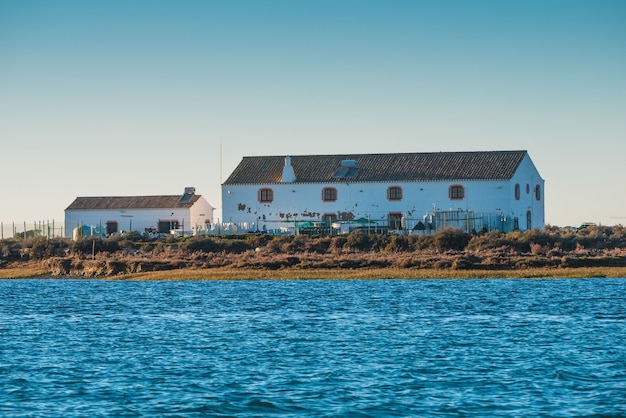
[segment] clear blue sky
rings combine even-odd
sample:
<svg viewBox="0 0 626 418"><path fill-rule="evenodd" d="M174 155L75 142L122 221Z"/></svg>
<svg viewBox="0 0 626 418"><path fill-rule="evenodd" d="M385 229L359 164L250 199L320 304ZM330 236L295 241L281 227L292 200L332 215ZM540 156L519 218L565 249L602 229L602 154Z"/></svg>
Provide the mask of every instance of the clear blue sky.
<svg viewBox="0 0 626 418"><path fill-rule="evenodd" d="M456 1L285 0L171 1L146 0L66 1L1 0L0 11L0 222L64 219L64 209L78 196L178 194L191 185L214 206L220 207L220 180L225 180L244 155L260 155L503 150L527 149L545 181L546 223L562 226L591 221L609 225L626 223L626 0Z"/></svg>

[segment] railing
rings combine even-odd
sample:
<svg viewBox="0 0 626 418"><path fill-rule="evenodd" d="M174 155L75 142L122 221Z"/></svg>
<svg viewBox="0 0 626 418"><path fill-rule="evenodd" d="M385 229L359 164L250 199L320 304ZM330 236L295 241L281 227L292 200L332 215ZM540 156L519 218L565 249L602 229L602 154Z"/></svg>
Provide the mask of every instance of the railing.
<svg viewBox="0 0 626 418"><path fill-rule="evenodd" d="M346 221L347 229L339 232L344 233L355 229L360 229L370 232L389 232L430 234L447 227L457 228L469 233L484 229L489 231L495 229L507 232L518 228L517 219L494 213L478 213L467 211L442 211L424 218L415 218L405 217L396 227L392 227L385 222L375 221L365 224ZM23 222L0 222L0 239L23 239L37 237L45 237L49 238L64 237L65 226L63 221L47 220L45 221ZM185 231L185 235L192 235L199 234L203 235L248 233L252 231L258 231L258 225L251 223L217 223L206 229L195 231ZM275 234L313 233L318 234L333 233L330 227L326 227L323 231L319 228L310 228L304 227L297 221L279 224L283 227L264 232Z"/></svg>
<svg viewBox="0 0 626 418"><path fill-rule="evenodd" d="M51 238L64 236L64 221L46 220L47 221L19 222L0 222L0 239L11 239L9 238L21 239L37 237L44 237Z"/></svg>

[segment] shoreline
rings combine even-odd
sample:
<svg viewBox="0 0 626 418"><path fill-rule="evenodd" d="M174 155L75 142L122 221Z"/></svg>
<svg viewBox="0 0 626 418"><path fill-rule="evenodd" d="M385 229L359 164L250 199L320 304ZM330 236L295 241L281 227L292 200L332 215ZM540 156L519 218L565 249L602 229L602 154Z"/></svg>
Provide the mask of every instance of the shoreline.
<svg viewBox="0 0 626 418"><path fill-rule="evenodd" d="M97 276L55 275L45 269L24 266L18 267L0 268L0 280L19 279L43 279L112 280L197 281L220 280L349 280L394 279L416 280L433 279L495 279L499 278L514 279L605 278L626 278L626 267L594 267L503 269L468 269L464 270L450 269L374 268L340 269L302 269L290 268L277 270L225 268L187 268L146 272L124 273L115 275Z"/></svg>

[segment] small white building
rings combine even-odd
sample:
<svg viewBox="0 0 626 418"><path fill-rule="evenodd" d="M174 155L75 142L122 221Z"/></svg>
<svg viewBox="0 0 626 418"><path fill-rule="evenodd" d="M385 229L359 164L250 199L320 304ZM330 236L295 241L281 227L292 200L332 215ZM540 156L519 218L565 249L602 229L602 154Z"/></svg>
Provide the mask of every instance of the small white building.
<svg viewBox="0 0 626 418"><path fill-rule="evenodd" d="M447 227L459 228L468 232L497 229L506 232L516 229L544 228L544 181L526 151L489 151L485 152L464 152L275 156L245 157L222 185L222 213L224 222L236 224L246 230L295 232L303 228L337 226L344 230L346 223L351 229L358 227L376 231L399 231L417 233L428 233Z"/></svg>
<svg viewBox="0 0 626 418"><path fill-rule="evenodd" d="M206 233L212 226L214 208L200 195L195 194L195 188L187 187L182 195L138 196L78 197L65 209L65 228L67 237L74 237L77 231L82 235L106 236L127 231L137 231L143 233L168 233L178 232L187 234Z"/></svg>

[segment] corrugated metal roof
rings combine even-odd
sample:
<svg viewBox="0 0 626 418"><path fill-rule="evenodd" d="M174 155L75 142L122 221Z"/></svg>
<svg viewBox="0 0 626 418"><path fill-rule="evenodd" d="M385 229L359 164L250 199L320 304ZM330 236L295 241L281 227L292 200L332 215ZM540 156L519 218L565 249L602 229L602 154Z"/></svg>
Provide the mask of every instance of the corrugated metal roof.
<svg viewBox="0 0 626 418"><path fill-rule="evenodd" d="M315 155L290 156L297 183L315 183L346 182L344 178L333 178L343 160L355 160L358 165L358 173L351 181L358 182L423 181L452 180L502 180L511 178L526 155L527 151L486 151L484 152L447 152L425 153L367 154ZM265 184L280 183L285 156L257 156L244 158L223 184Z"/></svg>
<svg viewBox="0 0 626 418"><path fill-rule="evenodd" d="M194 195L190 201L180 203L181 195L162 195L160 196L133 196L85 197L77 197L65 210L96 210L119 209L158 209L181 208L190 208L202 195Z"/></svg>

